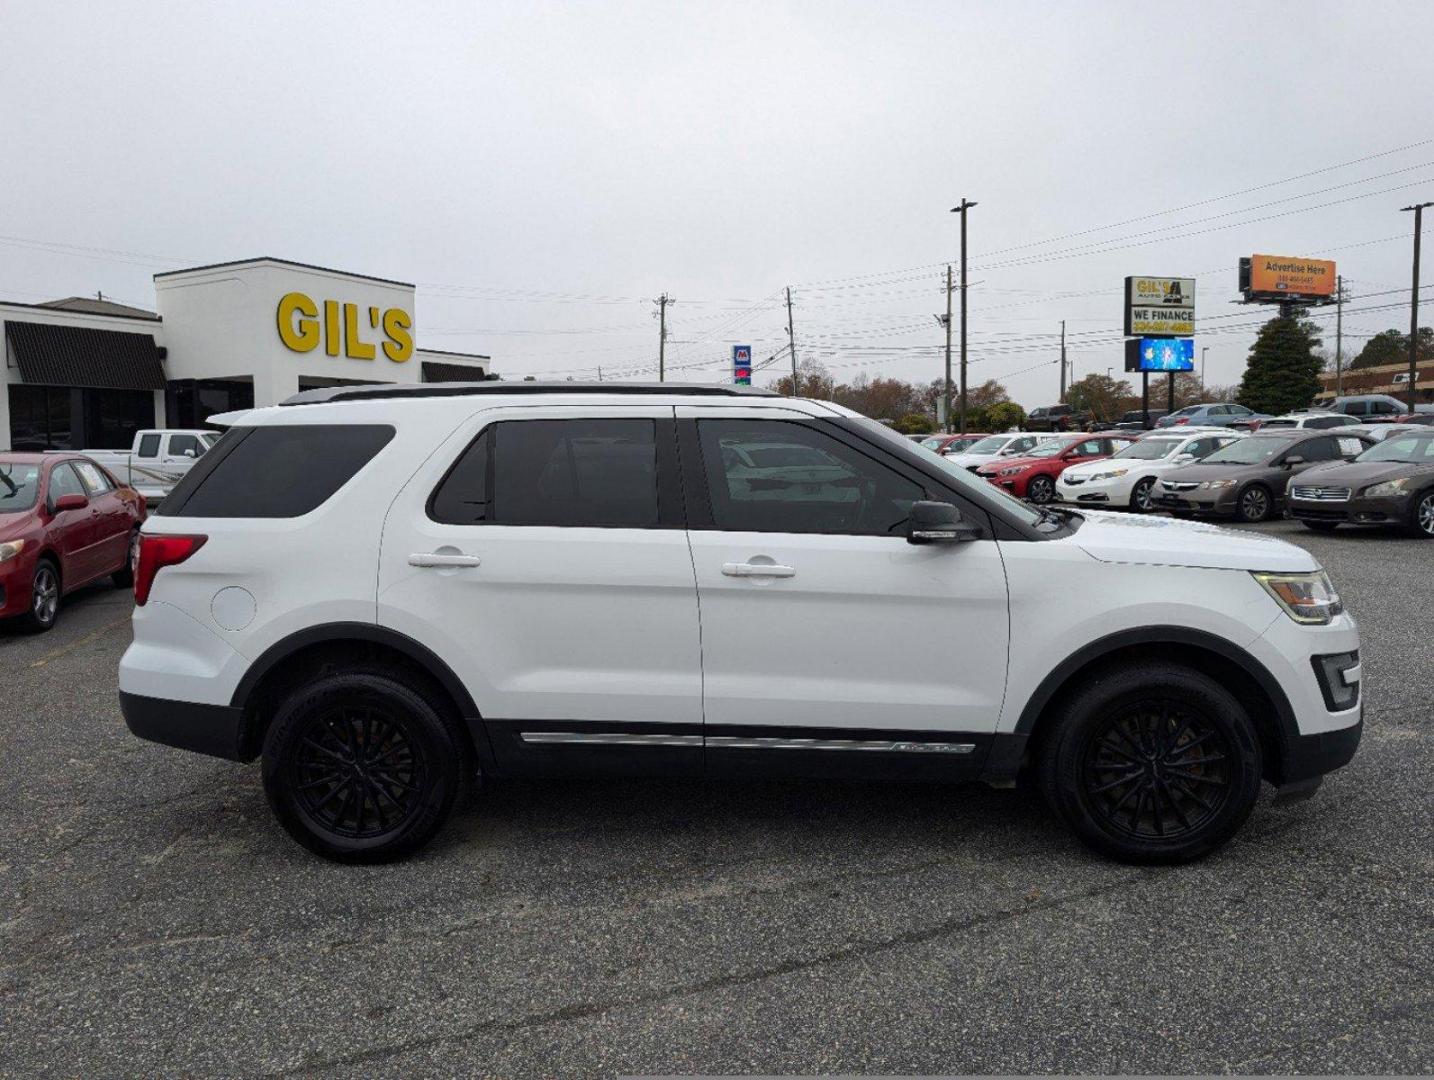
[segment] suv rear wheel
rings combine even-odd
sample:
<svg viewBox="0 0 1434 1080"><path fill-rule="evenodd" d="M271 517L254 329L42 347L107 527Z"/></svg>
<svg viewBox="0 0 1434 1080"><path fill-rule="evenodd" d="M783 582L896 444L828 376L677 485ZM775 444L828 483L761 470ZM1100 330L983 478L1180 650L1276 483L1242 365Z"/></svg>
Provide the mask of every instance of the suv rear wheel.
<svg viewBox="0 0 1434 1080"><path fill-rule="evenodd" d="M378 672L346 672L324 676L299 687L282 703L266 735L263 750L263 780L270 805L284 829L307 849L335 861L354 863L384 862L402 857L428 842L447 818L466 772L466 742L439 708L389 674Z"/></svg>
<svg viewBox="0 0 1434 1080"><path fill-rule="evenodd" d="M1143 663L1102 673L1072 693L1061 710L1039 759L1039 780L1047 801L1083 842L1106 855L1133 863L1178 863L1202 857L1225 842L1245 821L1256 802L1262 773L1260 744L1254 726L1240 702L1209 676L1178 665Z"/></svg>

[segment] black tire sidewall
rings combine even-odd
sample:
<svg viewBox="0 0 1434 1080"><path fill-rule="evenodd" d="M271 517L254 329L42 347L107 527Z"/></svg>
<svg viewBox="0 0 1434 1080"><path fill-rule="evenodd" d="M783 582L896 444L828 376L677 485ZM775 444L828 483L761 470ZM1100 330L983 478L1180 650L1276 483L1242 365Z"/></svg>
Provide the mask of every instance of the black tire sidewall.
<svg viewBox="0 0 1434 1080"><path fill-rule="evenodd" d="M131 588L133 584L133 564L131 560L131 552L140 530L136 527L129 532L126 543L124 565L110 576L112 581L117 588Z"/></svg>
<svg viewBox="0 0 1434 1080"><path fill-rule="evenodd" d="M1426 490L1416 495L1412 502L1410 511L1409 532L1416 537L1426 539L1434 539L1434 535L1424 530L1420 523L1420 508L1428 500L1434 497L1434 491Z"/></svg>
<svg viewBox="0 0 1434 1080"><path fill-rule="evenodd" d="M1052 718L1057 725L1043 745L1039 766L1041 785L1048 803L1084 843L1105 855L1126 862L1153 864L1187 862L1204 856L1228 840L1246 821L1257 800L1262 776L1262 758L1258 733L1241 703L1213 679L1193 669L1177 665L1148 663L1104 672L1074 692L1059 716ZM1170 841L1131 837L1108 828L1089 806L1080 779L1088 747L1102 719L1109 713L1153 696L1165 698L1185 708L1197 710L1222 733L1232 750L1232 785L1227 801L1217 814L1192 834Z"/></svg>
<svg viewBox="0 0 1434 1080"><path fill-rule="evenodd" d="M264 739L262 777L270 806L279 822L292 837L309 850L333 861L356 863L385 862L400 858L419 848L433 836L450 813L460 787L467 756L460 738L439 710L421 694L386 674L350 671L322 677L297 689L281 704ZM379 837L355 839L330 832L309 817L293 791L294 749L316 710L349 700L384 712L389 721L400 724L424 764L425 782L417 810L398 826Z"/></svg>

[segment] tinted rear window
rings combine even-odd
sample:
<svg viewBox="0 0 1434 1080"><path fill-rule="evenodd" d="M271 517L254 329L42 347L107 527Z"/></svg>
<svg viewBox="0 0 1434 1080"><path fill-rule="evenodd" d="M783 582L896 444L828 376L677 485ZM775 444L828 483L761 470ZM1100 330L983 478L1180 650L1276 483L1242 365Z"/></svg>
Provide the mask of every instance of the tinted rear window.
<svg viewBox="0 0 1434 1080"><path fill-rule="evenodd" d="M283 518L300 516L317 508L342 487L392 439L395 429L386 425L285 425L231 430L181 481L156 512L164 516L242 518Z"/></svg>

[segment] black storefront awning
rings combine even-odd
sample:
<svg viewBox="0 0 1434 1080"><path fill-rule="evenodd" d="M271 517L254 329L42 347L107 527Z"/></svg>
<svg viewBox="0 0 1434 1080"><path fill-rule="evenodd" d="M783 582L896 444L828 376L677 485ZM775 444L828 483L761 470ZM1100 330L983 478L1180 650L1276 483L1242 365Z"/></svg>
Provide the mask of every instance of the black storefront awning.
<svg viewBox="0 0 1434 1080"><path fill-rule="evenodd" d="M427 383L450 382L468 382L484 380L484 371L481 367L441 362L422 361L422 380Z"/></svg>
<svg viewBox="0 0 1434 1080"><path fill-rule="evenodd" d="M160 352L152 335L69 326L22 322L5 320L5 333L24 383L72 387L147 390L164 390L165 379Z"/></svg>

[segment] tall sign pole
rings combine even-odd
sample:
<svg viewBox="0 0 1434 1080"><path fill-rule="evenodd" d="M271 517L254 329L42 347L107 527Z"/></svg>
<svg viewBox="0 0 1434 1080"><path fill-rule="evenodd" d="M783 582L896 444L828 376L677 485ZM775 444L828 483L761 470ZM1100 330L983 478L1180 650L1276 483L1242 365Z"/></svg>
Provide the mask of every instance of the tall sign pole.
<svg viewBox="0 0 1434 1080"><path fill-rule="evenodd" d="M1342 275L1337 275L1336 299L1337 314L1336 357L1336 397L1343 397L1342 382L1343 373L1342 356L1342 314L1344 294L1342 279Z"/></svg>
<svg viewBox="0 0 1434 1080"><path fill-rule="evenodd" d="M1417 395L1418 307L1420 284L1420 262L1422 219L1422 210L1427 207L1434 206L1434 202L1426 202L1403 208L1402 211L1412 211L1414 216L1413 275L1411 299L1411 326L1409 342L1409 372L1408 403L1410 414L1416 412Z"/></svg>
<svg viewBox="0 0 1434 1080"><path fill-rule="evenodd" d="M964 434L966 430L967 406L967 211L978 204L963 197L962 201L958 207L952 208L951 212L961 214L960 265L960 313L961 319L960 342L960 387L959 432Z"/></svg>

